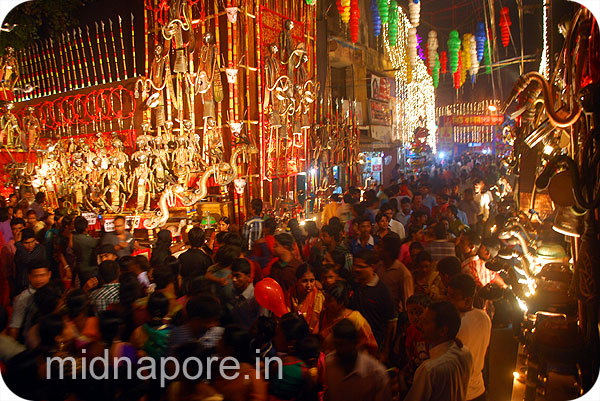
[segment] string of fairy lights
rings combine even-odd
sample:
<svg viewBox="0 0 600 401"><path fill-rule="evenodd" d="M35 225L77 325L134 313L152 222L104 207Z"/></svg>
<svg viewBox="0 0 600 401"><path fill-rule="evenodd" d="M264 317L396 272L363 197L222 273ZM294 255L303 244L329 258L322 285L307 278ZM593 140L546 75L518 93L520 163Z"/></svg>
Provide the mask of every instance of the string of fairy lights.
<svg viewBox="0 0 600 401"><path fill-rule="evenodd" d="M427 69L422 59L418 57L414 68L410 67L408 51L408 36L409 30L412 26L406 14L398 6L398 26L396 46L390 46L388 24L383 24L383 40L385 50L389 57L394 69L397 97L397 101L394 110L396 124L393 130L393 140L399 140L405 144L412 142L415 129L421 127L428 129L430 134L426 141L435 153L437 138L435 119L435 95L432 77L427 73Z"/></svg>

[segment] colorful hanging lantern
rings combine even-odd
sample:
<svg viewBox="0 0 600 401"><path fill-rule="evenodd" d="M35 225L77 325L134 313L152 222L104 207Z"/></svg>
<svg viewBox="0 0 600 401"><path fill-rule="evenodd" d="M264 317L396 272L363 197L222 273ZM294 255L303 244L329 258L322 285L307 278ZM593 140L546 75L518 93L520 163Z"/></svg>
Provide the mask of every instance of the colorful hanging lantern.
<svg viewBox="0 0 600 401"><path fill-rule="evenodd" d="M509 45L510 41L510 30L511 22L508 7L503 7L500 14L500 18L499 25L501 29L501 33L502 43L505 48Z"/></svg>
<svg viewBox="0 0 600 401"><path fill-rule="evenodd" d="M341 17L343 23L348 23L350 19L350 0L341 0L341 4L343 8L343 10L341 14L340 13Z"/></svg>
<svg viewBox="0 0 600 401"><path fill-rule="evenodd" d="M412 27L408 29L408 35L407 42L409 57L409 61L410 67L414 69L417 63L417 45L416 28Z"/></svg>
<svg viewBox="0 0 600 401"><path fill-rule="evenodd" d="M460 53L459 63L460 65L460 82L461 86L463 85L466 80L467 74L467 72L470 66L470 55L468 50L462 49Z"/></svg>
<svg viewBox="0 0 600 401"><path fill-rule="evenodd" d="M316 2L316 0L306 0L307 5L314 5Z"/></svg>
<svg viewBox="0 0 600 401"><path fill-rule="evenodd" d="M448 53L449 69L451 73L455 73L457 70L460 47L461 42L457 31L453 29L450 33L449 41L447 41L448 49Z"/></svg>
<svg viewBox="0 0 600 401"><path fill-rule="evenodd" d="M486 39L484 46L483 64L485 65L486 73L487 74L491 74L491 61L489 49L489 40Z"/></svg>
<svg viewBox="0 0 600 401"><path fill-rule="evenodd" d="M457 70L453 73L454 85L455 89L459 89L461 85L461 73L462 65L461 61L460 52L458 52L457 66Z"/></svg>
<svg viewBox="0 0 600 401"><path fill-rule="evenodd" d="M409 0L408 6L409 12L409 18L411 25L415 28L419 26L420 20L420 1Z"/></svg>
<svg viewBox="0 0 600 401"><path fill-rule="evenodd" d="M446 74L447 70L447 55L446 51L441 51L443 52L440 52L439 60L440 64L440 70L441 74Z"/></svg>
<svg viewBox="0 0 600 401"><path fill-rule="evenodd" d="M381 20L379 12L377 0L371 0L371 13L372 17L373 27L374 36L377 37L380 35L381 31Z"/></svg>
<svg viewBox="0 0 600 401"><path fill-rule="evenodd" d="M439 46L437 35L436 31L433 30L428 32L427 49L427 59L428 63L427 63L429 71L433 71L437 61L439 64L439 60L437 58L437 50Z"/></svg>
<svg viewBox="0 0 600 401"><path fill-rule="evenodd" d="M436 58L433 69L432 74L434 88L438 89L437 88L439 84L440 66L440 59L438 55L436 53Z"/></svg>
<svg viewBox="0 0 600 401"><path fill-rule="evenodd" d="M378 9L382 24L387 24L389 21L389 9L388 0L377 0L378 2Z"/></svg>
<svg viewBox="0 0 600 401"><path fill-rule="evenodd" d="M398 6L396 0L391 0L389 10L389 15L388 20L389 25L388 30L389 40L390 46L394 47L397 45L398 27Z"/></svg>
<svg viewBox="0 0 600 401"><path fill-rule="evenodd" d="M358 40L359 32L360 15L360 11L359 7L358 0L351 0L351 7L349 25L350 35L352 43L356 44Z"/></svg>
<svg viewBox="0 0 600 401"><path fill-rule="evenodd" d="M471 68L470 43L470 39L472 35L469 33L465 33L463 36L461 53L462 61L462 68L465 75Z"/></svg>
<svg viewBox="0 0 600 401"><path fill-rule="evenodd" d="M474 81L479 69L479 62L477 56L476 40L474 36L472 34L470 37L470 60L471 64L470 73L473 83Z"/></svg>
<svg viewBox="0 0 600 401"><path fill-rule="evenodd" d="M477 58L478 62L481 62L483 58L485 41L486 39L486 34L485 27L483 22L478 22L476 31L475 36L476 44Z"/></svg>
<svg viewBox="0 0 600 401"><path fill-rule="evenodd" d="M341 17L344 11L344 7L341 2L341 0L336 0L336 6Z"/></svg>

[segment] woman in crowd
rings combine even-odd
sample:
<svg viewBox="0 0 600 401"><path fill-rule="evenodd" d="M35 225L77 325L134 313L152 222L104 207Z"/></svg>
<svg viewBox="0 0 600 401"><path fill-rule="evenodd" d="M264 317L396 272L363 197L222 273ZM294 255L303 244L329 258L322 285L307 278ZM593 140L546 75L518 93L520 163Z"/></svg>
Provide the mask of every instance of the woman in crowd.
<svg viewBox="0 0 600 401"><path fill-rule="evenodd" d="M319 323L325 298L322 292L318 287L314 270L307 264L302 264L296 271L296 277L297 281L295 286L290 289L288 297L288 306L292 312L300 312L308 324L310 332L314 334L318 333L319 329Z"/></svg>
<svg viewBox="0 0 600 401"><path fill-rule="evenodd" d="M350 296L350 286L344 281L339 281L327 288L325 296L325 308L322 315L321 326L319 334L323 341L323 352L328 353L334 349L332 330L335 325L344 319L349 319L355 326L359 334L359 341L360 347L366 350L376 357L378 354L378 345L372 332L369 324L363 316L358 311L349 309L348 307Z"/></svg>

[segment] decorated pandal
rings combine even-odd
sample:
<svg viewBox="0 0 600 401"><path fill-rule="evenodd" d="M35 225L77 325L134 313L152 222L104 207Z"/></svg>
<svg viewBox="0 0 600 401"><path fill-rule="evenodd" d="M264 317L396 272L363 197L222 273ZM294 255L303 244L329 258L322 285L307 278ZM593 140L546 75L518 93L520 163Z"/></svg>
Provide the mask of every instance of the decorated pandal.
<svg viewBox="0 0 600 401"><path fill-rule="evenodd" d="M74 210L110 214L124 213L144 215L142 227L152 229L164 225L172 214L168 210L190 208L207 198L231 205L217 207L222 214L233 215L232 200L240 216L245 213L244 192L266 198L275 197L272 181L277 180L280 187L307 168L309 134L315 149L322 148L314 127L318 86L315 80L315 9L304 2L250 3L221 10L216 2L145 1L142 26L132 15L127 19L119 16L62 34L60 38L46 40L18 52L8 48L2 60L2 107L0 137L5 189L28 188L45 191L54 207L62 197Z"/></svg>

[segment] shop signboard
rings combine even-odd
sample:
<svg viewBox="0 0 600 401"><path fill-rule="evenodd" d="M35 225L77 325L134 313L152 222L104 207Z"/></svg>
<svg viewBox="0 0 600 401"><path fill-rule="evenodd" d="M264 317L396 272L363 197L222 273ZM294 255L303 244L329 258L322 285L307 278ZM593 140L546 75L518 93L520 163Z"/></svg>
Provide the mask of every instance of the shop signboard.
<svg viewBox="0 0 600 401"><path fill-rule="evenodd" d="M391 97L391 88L390 81L388 78L375 75L371 74L371 99L374 99L384 101L389 101Z"/></svg>
<svg viewBox="0 0 600 401"><path fill-rule="evenodd" d="M450 125L455 126L494 126L503 124L504 120L504 116L499 114L493 114L489 115L458 115L444 116L440 117L440 126L446 126Z"/></svg>
<svg viewBox="0 0 600 401"><path fill-rule="evenodd" d="M371 161L372 172L382 172L383 166L383 162L382 157L373 157L372 156Z"/></svg>
<svg viewBox="0 0 600 401"><path fill-rule="evenodd" d="M369 99L369 116L371 125L378 125L391 126L391 110L389 102L377 101L378 100Z"/></svg>

